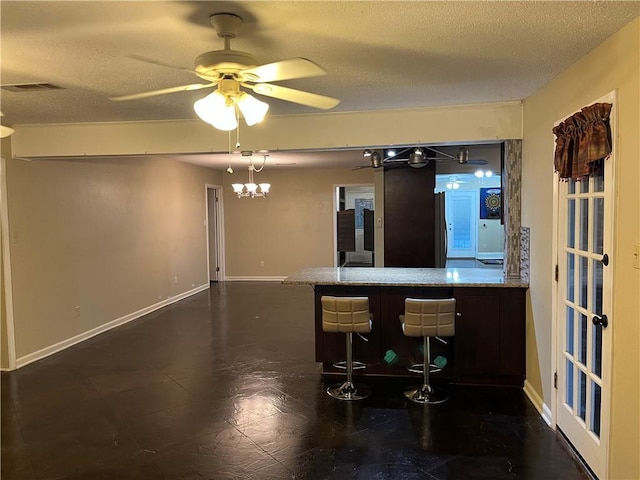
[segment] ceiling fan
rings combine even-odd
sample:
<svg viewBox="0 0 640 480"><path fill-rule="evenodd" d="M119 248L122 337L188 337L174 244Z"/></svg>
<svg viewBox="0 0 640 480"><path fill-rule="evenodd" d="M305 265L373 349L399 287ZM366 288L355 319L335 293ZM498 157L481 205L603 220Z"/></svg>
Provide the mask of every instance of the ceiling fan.
<svg viewBox="0 0 640 480"><path fill-rule="evenodd" d="M354 169L367 168L378 168L392 164L408 165L413 168L421 168L426 166L430 161L445 162L449 162L454 161L459 164L463 165L467 164L474 165L485 165L489 162L483 159L469 159L469 149L461 146L455 156L432 147L408 147L398 151L390 149L384 151L384 157L378 150L365 150L363 155L370 160L370 165L357 167ZM429 156L428 152L433 152L438 156ZM407 157L402 157L408 152L410 152Z"/></svg>
<svg viewBox="0 0 640 480"><path fill-rule="evenodd" d="M268 104L261 102L247 93L242 88L250 90L257 94L320 109L331 109L341 101L336 98L276 85L269 82L312 77L324 75L328 73L314 62L305 58L293 58L272 63L259 65L256 59L249 53L230 49L230 40L235 37L242 23L242 18L232 13L218 13L210 16L210 21L218 36L224 38L224 49L206 52L196 57L194 70L184 69L193 73L209 83L198 83L127 95L111 97L112 101L126 101L179 92L217 87L209 101L200 105L201 109L222 102L220 110L227 108L226 115L232 113L235 119L235 106L236 104L250 126L261 120L268 109ZM194 105L196 112L206 121L198 110L198 106ZM231 128L220 128L227 130L234 129L237 124Z"/></svg>

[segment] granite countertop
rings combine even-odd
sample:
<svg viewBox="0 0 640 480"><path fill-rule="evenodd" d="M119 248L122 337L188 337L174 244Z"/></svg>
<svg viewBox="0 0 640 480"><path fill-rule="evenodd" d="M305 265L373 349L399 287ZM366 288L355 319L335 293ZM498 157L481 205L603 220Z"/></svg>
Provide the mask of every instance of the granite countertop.
<svg viewBox="0 0 640 480"><path fill-rule="evenodd" d="M383 268L353 267L337 268L320 267L316 268L305 268L287 277L282 283L293 285L343 285L366 286L454 286L528 288L528 283L520 279L505 279L502 270L498 269L468 268Z"/></svg>

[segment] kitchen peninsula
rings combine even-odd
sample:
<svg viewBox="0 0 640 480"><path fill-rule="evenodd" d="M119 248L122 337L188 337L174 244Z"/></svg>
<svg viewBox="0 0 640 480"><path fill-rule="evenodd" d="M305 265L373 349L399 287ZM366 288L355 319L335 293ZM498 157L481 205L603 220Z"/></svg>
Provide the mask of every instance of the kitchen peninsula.
<svg viewBox="0 0 640 480"><path fill-rule="evenodd" d="M323 363L323 374L343 372L332 365L345 358L344 338L340 335L322 332L322 312L320 298L324 295L369 297L373 323L372 332L365 337L354 336L353 351L354 359L367 364L366 369L357 371L358 374L397 377L414 375L407 372L407 366L422 362L421 339L405 337L398 317L404 313L404 298L456 298L456 336L432 341L432 357L443 369L433 377L440 376L461 384L523 385L525 372L525 294L528 284L521 280L504 279L502 270L475 268L306 268L286 278L284 284L313 286L315 298L315 361Z"/></svg>

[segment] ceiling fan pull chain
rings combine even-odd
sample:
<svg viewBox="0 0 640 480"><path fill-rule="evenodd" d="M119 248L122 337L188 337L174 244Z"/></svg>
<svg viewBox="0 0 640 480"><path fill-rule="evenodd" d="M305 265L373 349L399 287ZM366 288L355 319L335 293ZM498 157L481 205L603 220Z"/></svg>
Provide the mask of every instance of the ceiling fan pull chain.
<svg viewBox="0 0 640 480"><path fill-rule="evenodd" d="M227 172L230 174L234 173L233 172L233 170L231 166L231 132L229 129L228 134L228 167Z"/></svg>

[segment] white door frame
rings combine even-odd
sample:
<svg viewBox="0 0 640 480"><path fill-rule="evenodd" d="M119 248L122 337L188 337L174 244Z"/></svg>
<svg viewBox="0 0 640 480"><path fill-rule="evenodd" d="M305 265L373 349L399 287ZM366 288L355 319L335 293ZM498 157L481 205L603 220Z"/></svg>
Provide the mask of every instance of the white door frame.
<svg viewBox="0 0 640 480"><path fill-rule="evenodd" d="M219 267L216 277L218 282L225 280L225 256L224 229L223 187L219 185L205 184L205 211L206 215L205 220L206 245L207 263L207 275L208 281L211 281L210 260L210 246L212 240L215 242L217 257L217 263ZM209 190L214 190L217 195L217 200L213 216L209 210ZM217 227L215 230L215 239L209 239L209 222L217 220Z"/></svg>
<svg viewBox="0 0 640 480"><path fill-rule="evenodd" d="M553 222L552 245L552 263L549 276L552 286L552 317L551 368L549 374L553 384L554 375L563 368L560 362L564 359L559 353L559 339L563 338L560 329L563 325L560 321L559 309L560 285L555 279L555 269L564 259L559 258L559 242L563 237L560 229L564 229L567 225L559 225L560 219L560 179L555 172L553 190ZM602 373L603 393L602 405L607 407L601 409L601 422L600 441L605 453L604 464L601 469L604 473L599 480L607 478L608 472L611 399L611 385L613 346L612 338L616 315L614 309L614 303L612 300L608 314L614 321L607 327L610 345L609 357L606 362L603 355L602 361ZM608 177L610 193L610 200L605 203L605 223L603 233L606 245L612 248L614 244L613 229L615 222L614 196L616 171L615 164L615 155L617 148L617 89L596 100L584 104L591 105L595 103L609 103L613 105L610 121L612 137L612 155L607 161L611 161L611 173ZM553 429L557 429L558 406L558 389L552 387L551 398L551 410L550 425ZM611 282L610 287L613 292L614 266L616 261L612 261L606 268L610 271ZM578 110L553 123L554 127L579 111Z"/></svg>
<svg viewBox="0 0 640 480"><path fill-rule="evenodd" d="M333 235L333 248L332 252L333 260L333 264L334 268L338 268L337 241L337 217L336 213L339 207L338 202L338 189L344 187L344 188L353 187L372 187L374 190L374 210L375 208L375 183L358 183L356 184L334 184L332 198L333 196L333 229L332 227ZM372 252L372 257L375 263L375 252Z"/></svg>
<svg viewBox="0 0 640 480"><path fill-rule="evenodd" d="M0 286L3 290L6 318L0 318L0 321L5 323L7 338L7 351L8 361L7 370L16 370L16 356L12 283L11 266L10 233L9 229L7 196L6 167L6 160L0 157L0 219L2 258L4 283Z"/></svg>

